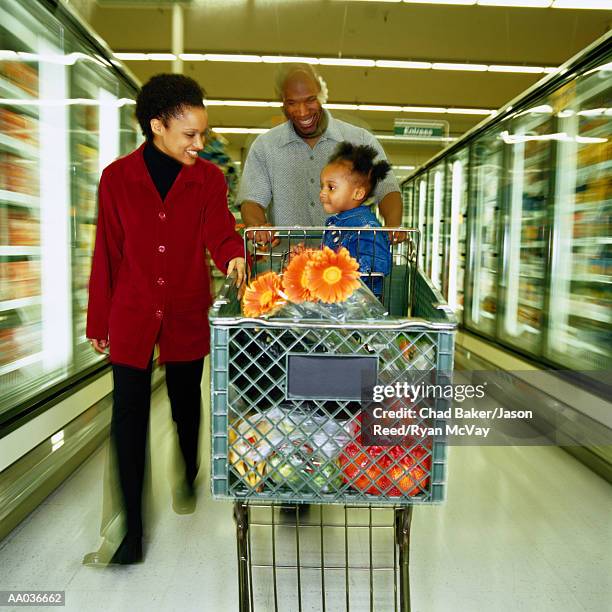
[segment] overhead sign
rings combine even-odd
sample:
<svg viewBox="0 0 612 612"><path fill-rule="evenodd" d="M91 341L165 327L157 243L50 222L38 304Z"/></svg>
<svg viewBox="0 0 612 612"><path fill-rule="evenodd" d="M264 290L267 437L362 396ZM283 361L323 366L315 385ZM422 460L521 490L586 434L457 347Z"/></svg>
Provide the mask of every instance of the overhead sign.
<svg viewBox="0 0 612 612"><path fill-rule="evenodd" d="M449 126L448 122L444 121L425 121L402 119L396 119L394 122L394 135L412 137L422 139L435 139L448 136Z"/></svg>

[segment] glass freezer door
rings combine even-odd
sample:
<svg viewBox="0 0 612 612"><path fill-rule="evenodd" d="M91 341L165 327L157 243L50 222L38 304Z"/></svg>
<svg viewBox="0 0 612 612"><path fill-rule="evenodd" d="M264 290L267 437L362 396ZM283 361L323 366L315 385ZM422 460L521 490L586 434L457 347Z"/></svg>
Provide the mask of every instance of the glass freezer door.
<svg viewBox="0 0 612 612"><path fill-rule="evenodd" d="M72 99L79 102L70 106L70 139L72 174L72 214L73 258L72 263L73 285L73 331L75 360L79 367L85 367L101 360L101 355L92 350L85 336L88 287L96 228L98 182L103 169L119 156L120 130L120 115L117 83L110 68L102 62L97 62L92 51L90 61L80 61L70 67L70 94ZM79 40L68 38L67 45L71 49L79 49Z"/></svg>
<svg viewBox="0 0 612 612"><path fill-rule="evenodd" d="M533 355L541 354L549 230L547 212L548 207L552 145L551 137L554 133L554 123L552 117L552 108L546 104L539 104L523 112L509 124L509 129L501 134L507 151L508 167L508 202L504 215L504 251L502 283L502 321L500 337L505 342Z"/></svg>
<svg viewBox="0 0 612 612"><path fill-rule="evenodd" d="M499 202L501 198L500 181L502 169L502 143L498 132L485 135L475 142L473 149L472 178L472 198L474 205L470 256L471 266L469 283L471 288L470 308L465 322L472 330L494 337L496 328L498 271L498 236Z"/></svg>
<svg viewBox="0 0 612 612"><path fill-rule="evenodd" d="M424 272L426 259L425 255L426 249L426 243L425 239L426 235L426 206L427 184L427 175L423 175L418 177L416 185L416 195L414 203L417 213L417 226L420 231L419 254L418 265Z"/></svg>
<svg viewBox="0 0 612 612"><path fill-rule="evenodd" d="M61 47L62 30L41 7L11 0L0 3L0 36L3 42L0 63L0 412L32 394L41 381L50 384L63 376L71 360L69 256L68 191L68 171L66 135L67 110L63 102L66 97L66 68Z"/></svg>
<svg viewBox="0 0 612 612"><path fill-rule="evenodd" d="M599 65L589 70L557 92L553 101L559 122L558 162L555 183L553 270L550 289L551 295L550 323L546 356L560 365L585 372L612 369L612 57L608 55Z"/></svg>
<svg viewBox="0 0 612 612"><path fill-rule="evenodd" d="M450 227L448 243L448 255L446 263L448 267L447 276L447 300L450 306L455 312L460 323L463 319L464 297L464 280L467 249L467 222L468 188L467 174L468 168L468 151L464 150L449 160L447 168L447 193L450 193L450 203L446 225L447 229Z"/></svg>
<svg viewBox="0 0 612 612"><path fill-rule="evenodd" d="M444 164L440 163L429 173L432 178L431 195L431 226L429 230L430 242L429 252L431 253L430 262L430 278L437 289L442 289L442 276L444 268L444 236L443 227L444 179Z"/></svg>
<svg viewBox="0 0 612 612"><path fill-rule="evenodd" d="M413 212L412 204L413 198L414 185L411 181L403 184L402 189L403 212L402 219L402 225L406 227L414 227Z"/></svg>

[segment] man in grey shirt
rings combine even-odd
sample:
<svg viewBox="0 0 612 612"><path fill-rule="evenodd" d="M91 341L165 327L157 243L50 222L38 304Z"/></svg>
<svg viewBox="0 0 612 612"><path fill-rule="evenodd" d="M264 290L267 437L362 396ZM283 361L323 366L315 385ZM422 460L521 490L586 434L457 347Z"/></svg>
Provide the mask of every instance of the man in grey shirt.
<svg viewBox="0 0 612 612"><path fill-rule="evenodd" d="M244 167L238 195L243 221L247 227L258 226L323 226L327 216L319 200L320 173L340 141L349 141L358 145L367 144L379 151L379 159L387 159L377 139L369 131L334 118L321 107L326 98L326 86L309 64L287 64L277 78L276 89L283 103L283 110L288 121L257 137L250 150ZM391 174L378 185L373 195L387 226L399 227L402 220L402 202L397 181ZM263 242L268 239L267 232L255 238Z"/></svg>

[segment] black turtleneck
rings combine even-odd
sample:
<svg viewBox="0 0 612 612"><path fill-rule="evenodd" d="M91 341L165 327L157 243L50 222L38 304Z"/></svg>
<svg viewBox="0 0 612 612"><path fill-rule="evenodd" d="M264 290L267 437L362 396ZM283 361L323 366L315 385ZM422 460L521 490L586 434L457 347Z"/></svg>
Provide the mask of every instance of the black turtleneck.
<svg viewBox="0 0 612 612"><path fill-rule="evenodd" d="M147 141L144 148L143 153L144 160L149 173L162 200L163 201L172 186L182 167L181 163L167 155L158 149L151 141Z"/></svg>

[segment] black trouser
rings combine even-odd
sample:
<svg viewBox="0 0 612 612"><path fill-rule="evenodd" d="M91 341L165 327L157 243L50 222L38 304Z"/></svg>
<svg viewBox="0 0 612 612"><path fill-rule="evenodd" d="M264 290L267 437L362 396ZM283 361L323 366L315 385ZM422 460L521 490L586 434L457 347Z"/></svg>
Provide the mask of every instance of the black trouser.
<svg viewBox="0 0 612 612"><path fill-rule="evenodd" d="M146 442L150 410L151 384L151 365L145 370L119 365L113 365L114 388L113 393L113 412L111 426L111 434L117 457L120 484L126 516L127 535L134 538L142 537L142 495L144 475ZM186 469L185 478L189 484L193 484L199 467L198 447L201 407L201 382L204 358L193 361L166 363L166 384L172 412L172 417L176 425L179 442Z"/></svg>

